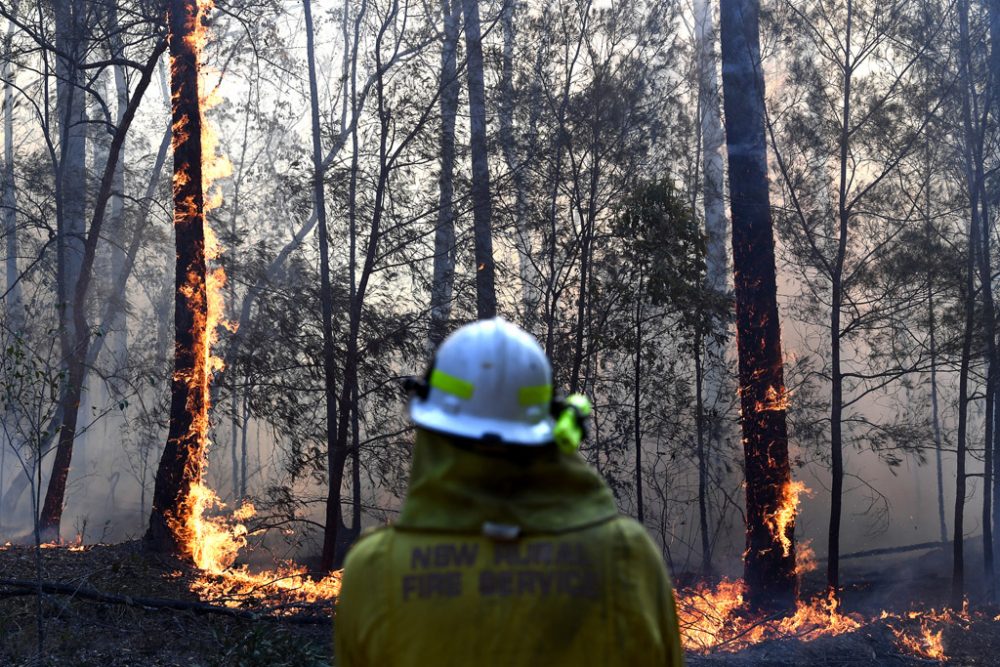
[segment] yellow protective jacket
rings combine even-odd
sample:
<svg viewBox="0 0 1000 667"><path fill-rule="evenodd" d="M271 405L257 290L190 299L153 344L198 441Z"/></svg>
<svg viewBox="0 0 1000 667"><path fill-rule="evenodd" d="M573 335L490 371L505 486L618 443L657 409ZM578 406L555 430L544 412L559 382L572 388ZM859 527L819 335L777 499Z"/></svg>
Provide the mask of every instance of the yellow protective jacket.
<svg viewBox="0 0 1000 667"><path fill-rule="evenodd" d="M437 435L418 430L408 495L398 522L361 537L347 556L334 624L336 663L339 667L480 666L681 666L683 662L671 584L657 548L639 523L618 514L611 491L579 455L566 456L553 447L519 450L516 458L484 450L470 451Z"/></svg>

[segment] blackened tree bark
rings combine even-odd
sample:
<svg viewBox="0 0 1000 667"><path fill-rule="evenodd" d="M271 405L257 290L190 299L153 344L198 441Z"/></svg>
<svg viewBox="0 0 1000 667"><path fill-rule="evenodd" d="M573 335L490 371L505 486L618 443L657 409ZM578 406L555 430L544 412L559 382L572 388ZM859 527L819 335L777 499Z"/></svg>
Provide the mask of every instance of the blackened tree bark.
<svg viewBox="0 0 1000 667"><path fill-rule="evenodd" d="M202 120L199 93L199 51L192 38L201 19L196 0L171 0L167 7L170 48L174 162L173 192L176 262L175 266L174 369L171 385L171 401L168 437L156 475L149 528L146 535L147 544L153 550L183 553L185 538L183 523L191 511L189 504L190 490L201 478L208 417L209 385L207 318L207 275L205 249L202 136Z"/></svg>
<svg viewBox="0 0 1000 667"><path fill-rule="evenodd" d="M431 290L431 313L428 340L430 349L436 349L446 336L451 315L456 256L454 199L455 126L459 99L459 82L457 74L457 52L461 8L458 0L441 0L444 26L444 35L441 58L441 70L439 79L441 124L441 171L438 179L439 189L439 208L434 240L433 280Z"/></svg>
<svg viewBox="0 0 1000 667"><path fill-rule="evenodd" d="M477 301L477 317L482 320L496 316L495 266L493 256L490 187L487 142L487 127L483 55L478 0L462 0L465 32L470 118L470 129L472 169L471 195L473 206Z"/></svg>
<svg viewBox="0 0 1000 667"><path fill-rule="evenodd" d="M785 396L777 302L773 235L768 186L765 130L764 81L760 57L758 0L721 0L721 34L725 120L730 171L730 188L740 392L746 483L747 546L744 572L748 603L755 608L791 608L796 596L794 525L790 524L784 536L774 534L770 521L781 505L791 478L784 406L773 398ZM789 541L792 548L783 550L781 537Z"/></svg>

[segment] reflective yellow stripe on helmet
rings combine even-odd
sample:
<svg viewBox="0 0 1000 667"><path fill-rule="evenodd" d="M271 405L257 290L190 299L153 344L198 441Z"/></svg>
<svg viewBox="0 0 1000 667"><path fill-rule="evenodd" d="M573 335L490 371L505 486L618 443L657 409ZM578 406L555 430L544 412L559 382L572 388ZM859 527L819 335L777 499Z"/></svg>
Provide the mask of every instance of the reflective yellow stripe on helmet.
<svg viewBox="0 0 1000 667"><path fill-rule="evenodd" d="M431 372L430 383L431 387L465 400L471 399L474 391L474 384L436 369Z"/></svg>
<svg viewBox="0 0 1000 667"><path fill-rule="evenodd" d="M550 402L552 398L552 385L538 385L519 388L518 396L520 405L525 406L545 404Z"/></svg>

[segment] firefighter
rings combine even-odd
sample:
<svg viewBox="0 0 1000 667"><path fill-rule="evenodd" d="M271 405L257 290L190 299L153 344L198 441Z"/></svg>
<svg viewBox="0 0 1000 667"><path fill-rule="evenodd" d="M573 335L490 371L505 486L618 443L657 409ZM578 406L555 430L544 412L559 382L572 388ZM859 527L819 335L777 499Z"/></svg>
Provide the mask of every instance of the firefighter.
<svg viewBox="0 0 1000 667"><path fill-rule="evenodd" d="M528 333L498 317L463 326L444 341L423 380L410 382L409 415L417 427L408 495L396 524L370 531L355 544L347 556L335 621L336 663L342 667L463 666L681 666L683 661L671 584L658 549L638 522L618 514L611 490L577 452L590 404L580 395L565 401L553 400L551 367L542 349Z"/></svg>

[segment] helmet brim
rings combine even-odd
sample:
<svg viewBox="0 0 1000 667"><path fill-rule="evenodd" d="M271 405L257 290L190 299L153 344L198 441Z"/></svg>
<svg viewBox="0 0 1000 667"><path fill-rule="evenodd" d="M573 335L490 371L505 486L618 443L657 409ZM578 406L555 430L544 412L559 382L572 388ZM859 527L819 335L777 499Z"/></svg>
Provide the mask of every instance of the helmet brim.
<svg viewBox="0 0 1000 667"><path fill-rule="evenodd" d="M549 416L534 424L527 424L519 422L511 422L464 415L459 419L438 407L418 397L413 397L409 404L409 415L413 422L420 427L448 435L475 440L493 440L515 446L540 447L550 444L554 441L553 434L554 422Z"/></svg>

